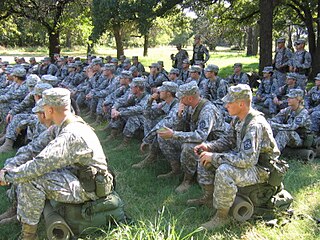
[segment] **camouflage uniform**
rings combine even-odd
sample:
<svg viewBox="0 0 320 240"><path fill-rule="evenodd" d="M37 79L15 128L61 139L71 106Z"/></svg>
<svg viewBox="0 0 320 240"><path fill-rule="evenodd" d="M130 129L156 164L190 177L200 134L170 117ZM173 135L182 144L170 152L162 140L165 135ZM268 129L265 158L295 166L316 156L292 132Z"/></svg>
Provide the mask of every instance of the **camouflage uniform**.
<svg viewBox="0 0 320 240"><path fill-rule="evenodd" d="M172 54L171 58L173 62L173 63L172 67L177 68L180 70L182 69L183 60L187 59L189 58L188 53L186 50L182 49L181 48L181 44L177 44L178 52L174 57L173 54Z"/></svg>
<svg viewBox="0 0 320 240"><path fill-rule="evenodd" d="M310 134L311 120L307 110L301 104L298 109L295 111L290 107L283 109L273 118L269 121L271 126L274 133L275 139L281 152L286 146L293 147L301 147L305 138ZM303 100L303 90L299 89L292 89L288 95L288 97L301 97Z"/></svg>
<svg viewBox="0 0 320 240"><path fill-rule="evenodd" d="M199 88L200 94L200 96L204 98L206 97L208 81L206 78L201 75L201 67L197 65L193 65L189 70L190 73L197 72L199 73L199 75L198 79L192 78L191 76L187 79L185 83L190 83L192 81L196 82Z"/></svg>
<svg viewBox="0 0 320 240"><path fill-rule="evenodd" d="M317 86L313 86L315 87L312 87L305 97L305 106L309 113L311 118L312 123L311 130L317 134L317 136L320 132L320 88ZM315 79L316 81L320 81L320 74L318 74Z"/></svg>
<svg viewBox="0 0 320 240"><path fill-rule="evenodd" d="M73 117L63 121L59 127L58 136L34 158L26 163L11 169L7 169L5 177L7 181L18 185L17 190L18 205L17 210L18 218L24 223L31 225L35 225L39 222L44 206L46 199L52 199L59 202L79 204L91 200L95 200L98 198L94 190L89 192L84 189L84 185L79 181L78 174L79 166L90 167L100 174L105 176L109 187L109 192L112 192L112 175L109 173L104 153L100 143L97 137L90 127L84 123L80 118ZM50 105L54 104L59 106L63 105L70 104L70 95L62 91L56 89L52 91L48 90L43 93L44 103Z"/></svg>
<svg viewBox="0 0 320 240"><path fill-rule="evenodd" d="M161 86L163 82L168 80L167 76L164 74L160 72L155 75L151 75L150 73L146 81L146 91L149 93L151 93L151 90L154 88ZM158 68L159 70L159 64L157 63L152 63L151 66L148 67L153 68Z"/></svg>
<svg viewBox="0 0 320 240"><path fill-rule="evenodd" d="M231 207L235 199L238 187L242 187L268 181L268 168L270 160L276 160L280 154L275 141L272 135L272 131L269 125L261 113L256 111L251 108L245 119L241 121L234 119L231 124L231 128L227 135L222 136L217 140L209 143L208 146L211 152L213 152L212 161L213 168L210 170L206 169L198 163L198 167L204 169L198 172L203 174L201 184L214 184L213 202L216 209L227 209ZM243 86L239 86L230 87L229 93L223 100L226 102L232 102L238 99L251 97L251 90L249 86L245 84L240 84ZM250 122L246 123L249 114L253 116Z"/></svg>
<svg viewBox="0 0 320 240"><path fill-rule="evenodd" d="M234 85L241 84L249 84L249 80L248 75L244 72L240 72L237 74L235 73L228 78L229 85L230 84ZM242 68L242 64L240 63L235 63L234 65L234 69L235 68L239 67Z"/></svg>
<svg viewBox="0 0 320 240"><path fill-rule="evenodd" d="M200 44L195 44L193 47L193 56L191 62L193 64L195 64L196 61L200 61L204 63L204 64L208 61L210 57L208 49L204 45Z"/></svg>

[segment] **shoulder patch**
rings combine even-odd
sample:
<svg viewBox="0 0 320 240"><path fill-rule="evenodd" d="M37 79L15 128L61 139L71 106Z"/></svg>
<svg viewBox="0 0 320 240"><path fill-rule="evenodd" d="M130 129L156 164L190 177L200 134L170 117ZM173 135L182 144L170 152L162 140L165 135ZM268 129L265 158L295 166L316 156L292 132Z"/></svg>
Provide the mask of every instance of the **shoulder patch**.
<svg viewBox="0 0 320 240"><path fill-rule="evenodd" d="M298 117L294 120L298 123L301 123L302 121L302 117Z"/></svg>
<svg viewBox="0 0 320 240"><path fill-rule="evenodd" d="M252 144L251 139L246 139L248 140L245 140L243 144L244 146L244 150L248 150L252 148Z"/></svg>
<svg viewBox="0 0 320 240"><path fill-rule="evenodd" d="M204 129L206 126L206 124L204 120L201 120L199 123L199 127L200 129Z"/></svg>

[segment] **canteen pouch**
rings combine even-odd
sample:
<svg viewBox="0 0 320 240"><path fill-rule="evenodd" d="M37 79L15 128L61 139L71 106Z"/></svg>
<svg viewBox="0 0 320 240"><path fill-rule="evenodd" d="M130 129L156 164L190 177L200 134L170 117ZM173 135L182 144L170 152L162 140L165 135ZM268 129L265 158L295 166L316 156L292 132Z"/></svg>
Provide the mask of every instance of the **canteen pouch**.
<svg viewBox="0 0 320 240"><path fill-rule="evenodd" d="M95 188L96 194L99 198L107 196L112 191L112 187L113 183L112 178L109 174L105 176L100 174L97 174L95 178Z"/></svg>
<svg viewBox="0 0 320 240"><path fill-rule="evenodd" d="M268 183L273 186L280 186L283 180L285 174L288 168L288 164L284 161L283 160L280 160L276 161L270 161L270 162L272 166L269 177Z"/></svg>
<svg viewBox="0 0 320 240"><path fill-rule="evenodd" d="M97 171L94 167L90 166L83 166L79 168L77 172L78 172L77 176L78 176L80 182L82 187L83 187L86 192L95 192L96 189L95 178L96 173L97 175Z"/></svg>

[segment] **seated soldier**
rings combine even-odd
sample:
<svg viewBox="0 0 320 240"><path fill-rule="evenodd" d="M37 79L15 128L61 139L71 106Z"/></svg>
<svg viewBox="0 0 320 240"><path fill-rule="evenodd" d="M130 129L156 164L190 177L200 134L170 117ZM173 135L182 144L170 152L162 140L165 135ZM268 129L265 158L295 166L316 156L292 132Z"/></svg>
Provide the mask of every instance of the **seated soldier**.
<svg viewBox="0 0 320 240"><path fill-rule="evenodd" d="M311 120L307 110L304 108L303 103L304 91L300 89L291 89L288 95L288 107L280 111L275 117L270 119L269 122L271 126L274 133L275 139L280 150L282 152L286 146L293 147L301 147L303 144L303 140L307 138L308 134L310 134Z"/></svg>
<svg viewBox="0 0 320 240"><path fill-rule="evenodd" d="M234 71L234 74L228 77L228 79L227 79L230 85L236 85L240 83L244 84L248 84L249 86L249 80L248 75L244 72L242 70L242 63L235 63L233 67Z"/></svg>
<svg viewBox="0 0 320 240"><path fill-rule="evenodd" d="M311 130L318 136L320 136L320 74L319 72L315 78L315 86L310 89L310 90L305 97L305 106L308 111L311 118L312 123Z"/></svg>
<svg viewBox="0 0 320 240"><path fill-rule="evenodd" d="M0 181L1 185L6 185L10 183L16 184L18 189L17 194L18 203L17 208L18 219L22 224L22 239L27 240L36 239L36 235L38 225L45 203L46 199L54 200L58 202L79 204L111 194L113 190L113 178L109 171L105 155L99 140L93 131L81 118L77 117L71 113L70 104L70 90L59 88L54 88L43 91L43 106L46 118L53 121L59 128L59 132L55 139L48 144L36 157L17 167L0 170ZM95 187L95 180L96 176L103 176L106 182L104 194L97 195Z"/></svg>
<svg viewBox="0 0 320 240"><path fill-rule="evenodd" d="M222 226L228 223L228 213L235 199L238 187L243 187L254 184L267 182L269 175L268 168L270 160L277 160L280 154L272 134L270 126L267 122L262 113L254 110L251 106L252 94L249 85L245 84L240 84L229 88L228 93L222 100L226 103L226 107L230 115L237 117L232 121L230 130L227 134L215 141L201 144L194 148L195 153L199 154L201 151L198 174L202 174L203 182L200 184L207 185L211 185L211 192L214 185L213 198L213 203L214 207L217 211L214 217L208 222L201 226L209 230ZM262 156L268 161L262 161Z"/></svg>

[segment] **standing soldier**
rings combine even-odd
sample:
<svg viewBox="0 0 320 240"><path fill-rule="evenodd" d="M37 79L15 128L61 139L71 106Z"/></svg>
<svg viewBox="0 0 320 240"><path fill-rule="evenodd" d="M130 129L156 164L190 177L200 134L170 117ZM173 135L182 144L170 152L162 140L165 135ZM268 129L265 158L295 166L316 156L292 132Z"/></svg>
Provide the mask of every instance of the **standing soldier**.
<svg viewBox="0 0 320 240"><path fill-rule="evenodd" d="M194 65L196 61L201 61L205 66L205 63L209 60L210 56L208 50L201 42L201 35L197 34L194 38L193 53L193 58L192 56L191 64Z"/></svg>
<svg viewBox="0 0 320 240"><path fill-rule="evenodd" d="M176 55L172 54L171 55L171 59L173 63L172 66L174 68L178 68L180 71L182 68L183 60L189 58L188 53L185 49L182 49L182 47L180 43L179 42L176 46L178 53Z"/></svg>
<svg viewBox="0 0 320 240"><path fill-rule="evenodd" d="M286 81L286 75L289 71L289 67L292 56L293 55L290 49L285 47L285 38L282 37L277 40L277 47L273 62L273 63L275 70L274 74L276 79L278 80L278 83L279 87L285 85Z"/></svg>

